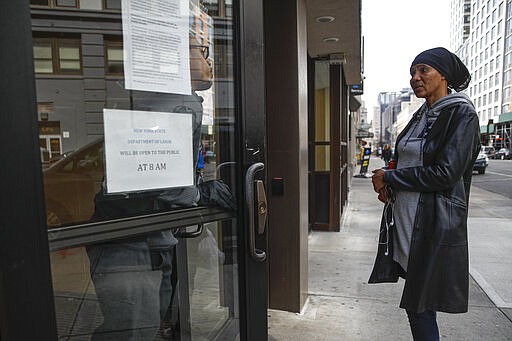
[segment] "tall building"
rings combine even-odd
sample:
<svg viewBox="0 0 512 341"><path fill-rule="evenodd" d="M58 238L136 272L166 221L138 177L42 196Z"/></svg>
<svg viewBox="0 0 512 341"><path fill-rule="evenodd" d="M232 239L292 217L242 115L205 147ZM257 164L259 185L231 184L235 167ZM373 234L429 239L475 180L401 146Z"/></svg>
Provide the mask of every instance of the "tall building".
<svg viewBox="0 0 512 341"><path fill-rule="evenodd" d="M405 101L409 101L412 91L410 88L404 88L398 92L382 92L378 94L379 110L374 113L374 119L378 117L378 127L374 128L375 135L374 138L377 139L377 143L380 147L388 143L393 143L396 135L395 127L398 115L401 110L401 103Z"/></svg>
<svg viewBox="0 0 512 341"><path fill-rule="evenodd" d="M450 48L466 63L472 76L472 82L466 91L474 103L478 114L481 128L482 140L484 144L492 145L496 148L512 148L512 122L512 80L511 76L512 68L512 0L451 0Z"/></svg>
<svg viewBox="0 0 512 341"><path fill-rule="evenodd" d="M510 68L509 63L504 63L505 59L510 61L510 57L504 57L508 51L505 43L508 34L505 26L510 17L507 13L506 7L511 1L499 0L451 0L451 15L453 19L450 26L450 48L458 54L468 67L472 77L472 81L467 91L474 103L478 114L481 126L486 125L490 119L496 120L501 113L508 112L511 101L510 94Z"/></svg>
<svg viewBox="0 0 512 341"><path fill-rule="evenodd" d="M470 32L471 6L471 0L452 0L450 7L450 16L452 19L450 23L450 32L453 32L450 35L450 44L452 49L457 53L459 52L459 47L463 46L463 43L469 38Z"/></svg>

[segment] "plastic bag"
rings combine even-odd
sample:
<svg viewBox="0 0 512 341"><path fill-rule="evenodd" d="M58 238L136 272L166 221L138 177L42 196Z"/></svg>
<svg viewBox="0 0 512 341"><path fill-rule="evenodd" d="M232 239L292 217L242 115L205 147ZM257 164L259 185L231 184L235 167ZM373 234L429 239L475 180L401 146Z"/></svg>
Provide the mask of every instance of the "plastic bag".
<svg viewBox="0 0 512 341"><path fill-rule="evenodd" d="M218 247L217 242L212 232L206 227L206 236L199 242L198 247L198 252L200 259L200 264L207 268L213 268L219 265L224 263L225 259L225 255Z"/></svg>

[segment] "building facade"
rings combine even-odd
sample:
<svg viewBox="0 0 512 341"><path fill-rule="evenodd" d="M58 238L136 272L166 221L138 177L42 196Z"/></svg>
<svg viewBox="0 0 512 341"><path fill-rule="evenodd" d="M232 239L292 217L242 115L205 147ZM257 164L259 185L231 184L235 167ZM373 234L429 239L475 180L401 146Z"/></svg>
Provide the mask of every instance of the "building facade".
<svg viewBox="0 0 512 341"><path fill-rule="evenodd" d="M473 79L467 92L474 103L479 117L484 144L494 144L498 147L510 146L510 138L497 133L496 129L506 132L510 124L505 120L506 114L512 111L511 78L512 42L511 29L511 2L506 0L473 0L469 1L451 0L451 15L453 19L450 29L451 47L467 65ZM469 29L467 24L470 20Z"/></svg>

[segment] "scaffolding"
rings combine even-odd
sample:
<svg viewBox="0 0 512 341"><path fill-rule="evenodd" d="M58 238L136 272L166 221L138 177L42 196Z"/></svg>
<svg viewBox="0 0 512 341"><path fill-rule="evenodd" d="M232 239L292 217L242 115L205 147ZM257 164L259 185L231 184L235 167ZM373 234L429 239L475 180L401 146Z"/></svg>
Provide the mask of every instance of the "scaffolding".
<svg viewBox="0 0 512 341"><path fill-rule="evenodd" d="M512 121L506 121L508 122L499 123L495 124L495 133L494 148L497 150L504 148L511 149L512 145L511 137L512 135Z"/></svg>

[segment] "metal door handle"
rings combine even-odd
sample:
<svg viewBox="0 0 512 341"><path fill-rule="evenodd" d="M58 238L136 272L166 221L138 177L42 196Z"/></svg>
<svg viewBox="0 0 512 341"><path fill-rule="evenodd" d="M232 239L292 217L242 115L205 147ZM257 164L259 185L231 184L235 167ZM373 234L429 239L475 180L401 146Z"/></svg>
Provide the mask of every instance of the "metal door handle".
<svg viewBox="0 0 512 341"><path fill-rule="evenodd" d="M255 172L264 169L264 163L255 163L249 167L246 173L246 201L248 212L248 223L249 251L251 256L255 261L262 262L266 260L266 252L262 250L256 249L255 244L255 232L254 219L255 217L254 212L255 208L254 201L254 176ZM259 232L261 224L259 218ZM263 231L265 226L263 222ZM266 203L265 205L265 213L266 211Z"/></svg>

